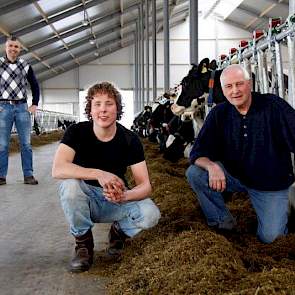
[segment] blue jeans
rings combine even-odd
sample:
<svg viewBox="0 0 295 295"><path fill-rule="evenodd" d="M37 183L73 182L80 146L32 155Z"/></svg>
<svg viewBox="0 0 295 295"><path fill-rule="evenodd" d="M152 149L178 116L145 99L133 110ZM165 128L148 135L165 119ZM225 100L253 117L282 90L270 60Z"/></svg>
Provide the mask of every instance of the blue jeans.
<svg viewBox="0 0 295 295"><path fill-rule="evenodd" d="M147 199L119 204L111 203L105 199L102 192L102 188L89 185L82 180L72 179L62 180L59 189L59 194L62 206L66 219L70 226L71 235L78 236L84 235L89 229L93 227L94 223L110 223L117 220L122 230L127 236L132 237L144 229L150 228L156 225L160 217L160 212L158 208L151 199L147 198Z"/></svg>
<svg viewBox="0 0 295 295"><path fill-rule="evenodd" d="M260 240L265 243L271 243L278 237L287 234L288 210L288 189L277 191L261 191L250 188L244 185L237 179L231 176L224 168L221 163L218 163L222 168L225 174L226 180L226 192L248 192L253 207L256 213L258 222L257 235ZM195 165L191 165L186 171L186 175L189 183L196 194L198 200L209 226L212 226L225 229L232 229L235 225L235 220L226 206L221 193L213 190L209 186L208 178L209 179L207 171Z"/></svg>
<svg viewBox="0 0 295 295"><path fill-rule="evenodd" d="M32 154L31 139L31 117L28 111L27 103L23 103L15 105L0 102L0 177L6 177L8 168L8 163L9 145L13 123L15 124L19 139L21 152L21 158L23 174L25 176L32 176L33 174Z"/></svg>

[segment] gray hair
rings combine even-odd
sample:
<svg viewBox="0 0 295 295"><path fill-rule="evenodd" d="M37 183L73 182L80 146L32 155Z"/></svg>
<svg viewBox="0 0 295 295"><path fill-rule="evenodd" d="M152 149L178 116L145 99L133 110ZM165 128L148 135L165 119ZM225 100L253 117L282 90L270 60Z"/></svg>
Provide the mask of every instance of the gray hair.
<svg viewBox="0 0 295 295"><path fill-rule="evenodd" d="M246 69L246 68L239 64L233 64L228 66L224 69L223 70L220 77L221 86L224 87L224 81L223 83L224 75L228 72L232 70L239 71L241 71L242 72L245 80L251 80L250 74L249 73Z"/></svg>

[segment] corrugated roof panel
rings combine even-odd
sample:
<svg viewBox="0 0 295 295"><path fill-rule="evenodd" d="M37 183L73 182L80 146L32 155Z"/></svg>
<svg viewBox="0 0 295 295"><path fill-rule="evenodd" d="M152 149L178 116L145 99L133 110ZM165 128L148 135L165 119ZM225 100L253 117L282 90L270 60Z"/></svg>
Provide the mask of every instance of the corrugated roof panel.
<svg viewBox="0 0 295 295"><path fill-rule="evenodd" d="M39 0L38 3L43 10L47 12L49 15L59 10L61 6L68 6L69 4L73 7L77 5L81 4L81 0L74 0L76 1L70 0L61 0L63 1L57 0L49 0L51 1L45 0Z"/></svg>
<svg viewBox="0 0 295 295"><path fill-rule="evenodd" d="M23 42L28 46L33 46L31 45L36 44L54 36L54 34L52 30L49 26L45 26L45 27L39 29L32 32L19 37L19 39Z"/></svg>
<svg viewBox="0 0 295 295"><path fill-rule="evenodd" d="M0 26L6 30L10 32L12 32L20 28L23 28L29 25L34 22L39 21L42 19L39 13L33 4L31 4L12 11L6 14L0 16Z"/></svg>

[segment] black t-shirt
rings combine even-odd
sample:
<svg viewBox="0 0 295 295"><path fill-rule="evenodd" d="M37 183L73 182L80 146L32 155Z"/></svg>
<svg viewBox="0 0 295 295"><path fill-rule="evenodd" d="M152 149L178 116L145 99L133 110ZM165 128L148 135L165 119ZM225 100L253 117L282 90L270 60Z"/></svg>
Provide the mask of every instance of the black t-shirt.
<svg viewBox="0 0 295 295"><path fill-rule="evenodd" d="M61 143L65 144L75 150L75 155L73 163L86 168L94 168L110 172L123 179L127 187L127 182L124 176L128 166L144 161L144 154L142 145L137 135L117 122L117 130L113 139L107 142L100 141L95 135L93 129L93 122L81 122L72 125L67 129L61 142ZM100 186L97 180L85 180L86 183L96 186Z"/></svg>

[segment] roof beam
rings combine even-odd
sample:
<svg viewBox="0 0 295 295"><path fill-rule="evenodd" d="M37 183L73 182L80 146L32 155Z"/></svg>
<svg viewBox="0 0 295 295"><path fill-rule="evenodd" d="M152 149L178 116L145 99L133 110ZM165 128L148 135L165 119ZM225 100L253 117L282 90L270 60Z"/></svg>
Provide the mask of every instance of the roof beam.
<svg viewBox="0 0 295 295"><path fill-rule="evenodd" d="M259 14L259 12L255 11L252 9L248 7L243 5L240 5L235 9L242 12L250 16L251 17L258 19L262 19L268 21L269 18L266 16Z"/></svg>
<svg viewBox="0 0 295 295"><path fill-rule="evenodd" d="M42 56L41 55L42 60L46 60L52 57L56 57L56 56L66 52L68 50L64 46L60 46L60 47L56 49L46 53ZM71 43L67 44L68 49L70 50L81 46L89 42L89 38L90 39L92 35L90 33L89 35ZM97 39L117 31L117 30L121 29L121 25L116 25L112 27L104 30L94 32L94 35L95 33ZM38 60L34 59L33 59L28 62L32 65L39 63L38 62Z"/></svg>
<svg viewBox="0 0 295 295"><path fill-rule="evenodd" d="M115 38L117 39L113 39L105 43L101 49L102 51L102 49L106 50L112 46L116 45L117 43L119 44L121 43L121 39ZM61 61L57 61L57 62L51 64L51 67L54 68L64 64L72 60L71 57L67 57L63 59L61 63ZM88 48L80 52L79 53L79 58L81 58L81 57L89 54L89 52L92 52L93 55L93 51L89 50L89 48ZM44 72L48 70L49 69L44 68L34 72L36 73L34 74L39 74Z"/></svg>
<svg viewBox="0 0 295 295"><path fill-rule="evenodd" d="M103 43L101 48L105 48L106 47L111 46L115 43L119 42L123 42L125 41L117 38L113 38L107 42ZM72 60L71 59L70 57L67 57L62 60L62 61L63 62L59 61L49 65L53 68L63 65L63 64L68 62ZM89 54L90 51L88 47L87 49L86 49L82 51L77 54L80 57ZM175 18L187 11L181 10L183 11L180 11L174 15ZM39 71L35 71L36 74L39 74L45 71L47 71L46 67L45 69L40 69ZM131 30L131 31L125 34L125 38L128 34L128 37L131 33L133 35L135 31L136 30ZM129 21L129 25L134 24L137 18L136 17L133 21ZM163 18L161 15L158 21L162 21L163 19Z"/></svg>
<svg viewBox="0 0 295 295"><path fill-rule="evenodd" d="M1 16L8 13L13 11L17 9L19 9L23 7L31 4L40 0L17 0L12 3L8 4L3 4L5 5L0 6L0 16Z"/></svg>
<svg viewBox="0 0 295 295"><path fill-rule="evenodd" d="M104 12L95 16L91 19L92 25L97 25L112 19L117 18L121 16L121 9L117 9L117 10L109 12L110 13ZM70 28L68 28L62 32L59 33L62 38L66 38L71 36L84 30L88 29L88 26L84 26L80 24L78 25L76 24ZM37 43L31 46L30 49L35 50L53 43L59 41L59 39L54 35L50 37L43 41ZM137 8L140 1L137 1L136 3L129 6L125 7L123 13L127 13ZM177 4L181 4L183 3L188 1L186 0L179 0ZM1 41L1 36L0 39Z"/></svg>
<svg viewBox="0 0 295 295"><path fill-rule="evenodd" d="M79 64L78 60L75 57L71 52L68 47L66 43L64 41L60 36L58 32L55 28L53 24L49 24L49 25L54 32L55 32L56 36L60 39L63 44L63 45L68 51L68 52L74 60L75 62ZM39 12L42 16L47 23L48 21L48 19L45 13L38 3L34 3L34 5Z"/></svg>
<svg viewBox="0 0 295 295"><path fill-rule="evenodd" d="M50 68L50 67L47 62L42 61L40 57L34 52L31 52L32 56L41 62L45 67ZM0 26L0 32L6 36L7 38L9 35L9 34L5 29ZM26 50L27 52L29 51L28 48L26 48L24 44L19 40L19 41L21 45L22 49ZM55 69L54 71L57 73Z"/></svg>
<svg viewBox="0 0 295 295"><path fill-rule="evenodd" d="M115 10L117 11L108 14L102 13L92 20L92 25L97 25L112 19L116 17L120 16L120 10ZM76 26L69 30L65 30L64 32L60 32L60 36L63 38L66 38L83 31L87 29L88 27L89 26L78 25L80 26ZM58 39L54 34L54 36L47 39L31 46L30 49L31 49L35 50L43 47L53 43L59 41L59 37Z"/></svg>
<svg viewBox="0 0 295 295"><path fill-rule="evenodd" d="M253 32L253 30L249 27L247 27L242 24L235 21L234 21L227 19L222 19L222 21L231 25L235 27L237 27L241 29L246 31Z"/></svg>
<svg viewBox="0 0 295 295"><path fill-rule="evenodd" d="M215 0L213 4L211 6L207 11L205 15L204 14L204 19L205 19L211 15L217 6L222 1L220 0Z"/></svg>
<svg viewBox="0 0 295 295"><path fill-rule="evenodd" d="M48 19L47 21L43 18L39 21L25 27L21 29L11 32L10 34L16 37L20 37L21 36L32 32L36 30L58 21L65 18L82 11L84 10L84 6L81 2L80 4L74 7L73 8L73 4L71 4L66 7L64 7L62 11L58 13L54 13L47 17ZM86 9L91 7L102 3L108 1L106 0L93 0L86 3L85 6ZM4 43L6 38L4 36L0 36L0 44Z"/></svg>
<svg viewBox="0 0 295 295"><path fill-rule="evenodd" d="M118 40L113 43L116 47L112 49L110 49L110 44L106 46L109 47L102 52L100 52L99 56L94 56L93 54L88 58L80 62L80 65L86 64L92 61L107 55L113 53L118 50L129 46L133 44L134 43L134 39L129 40L131 41L126 41L121 43L120 39ZM184 18L181 20L174 21L176 22L171 21L170 26L170 28L174 27L182 23L186 20L187 14L186 14ZM49 73L49 75L45 75L41 78L37 77L39 81L43 81L56 76L56 74L54 73ZM60 74L78 67L78 65L72 63L69 67L65 66L64 65L65 70L64 71L59 73ZM134 31L127 33L126 36L130 34L130 35L134 36ZM39 76L37 71L36 75L37 74ZM89 54L89 49L88 52Z"/></svg>
<svg viewBox="0 0 295 295"><path fill-rule="evenodd" d="M123 48L121 43L114 47L115 48L105 50L105 51L98 56L98 57L93 55L81 62L81 65L86 64L96 59L100 58L116 51L122 48ZM42 77L38 78L38 82L42 82L56 76L56 74L52 73L48 74L50 75L46 74ZM78 65L74 64L72 64L67 67L66 66L64 71L59 73L60 74L64 73L78 67ZM134 42L130 41L130 44L126 43L125 42L125 47L126 47L132 44Z"/></svg>
<svg viewBox="0 0 295 295"><path fill-rule="evenodd" d="M266 2L270 2L270 3L279 5L284 6L288 9L289 5L286 3L285 3L281 0L265 0Z"/></svg>
<svg viewBox="0 0 295 295"><path fill-rule="evenodd" d="M99 38L102 38L115 32L116 32L120 33L121 29L120 23L110 28L95 32L96 37L98 41L97 43L99 44ZM42 60L44 60L49 59L49 58L54 56L55 57L63 53L67 50L62 46L57 49L46 54L44 55L46 56L41 56ZM77 42L71 43L73 44L68 44L68 48L71 49L76 48L88 42L91 35L89 35L81 39ZM179 10L173 13L173 17L176 17L188 11L189 7L187 6L188 7L183 7ZM137 16L136 16L126 22L125 23L124 29L125 29L134 25L136 20L137 20ZM161 14L162 12L162 8L158 8L157 13L158 21L162 20ZM32 65L38 63L38 61L32 60L28 62Z"/></svg>

